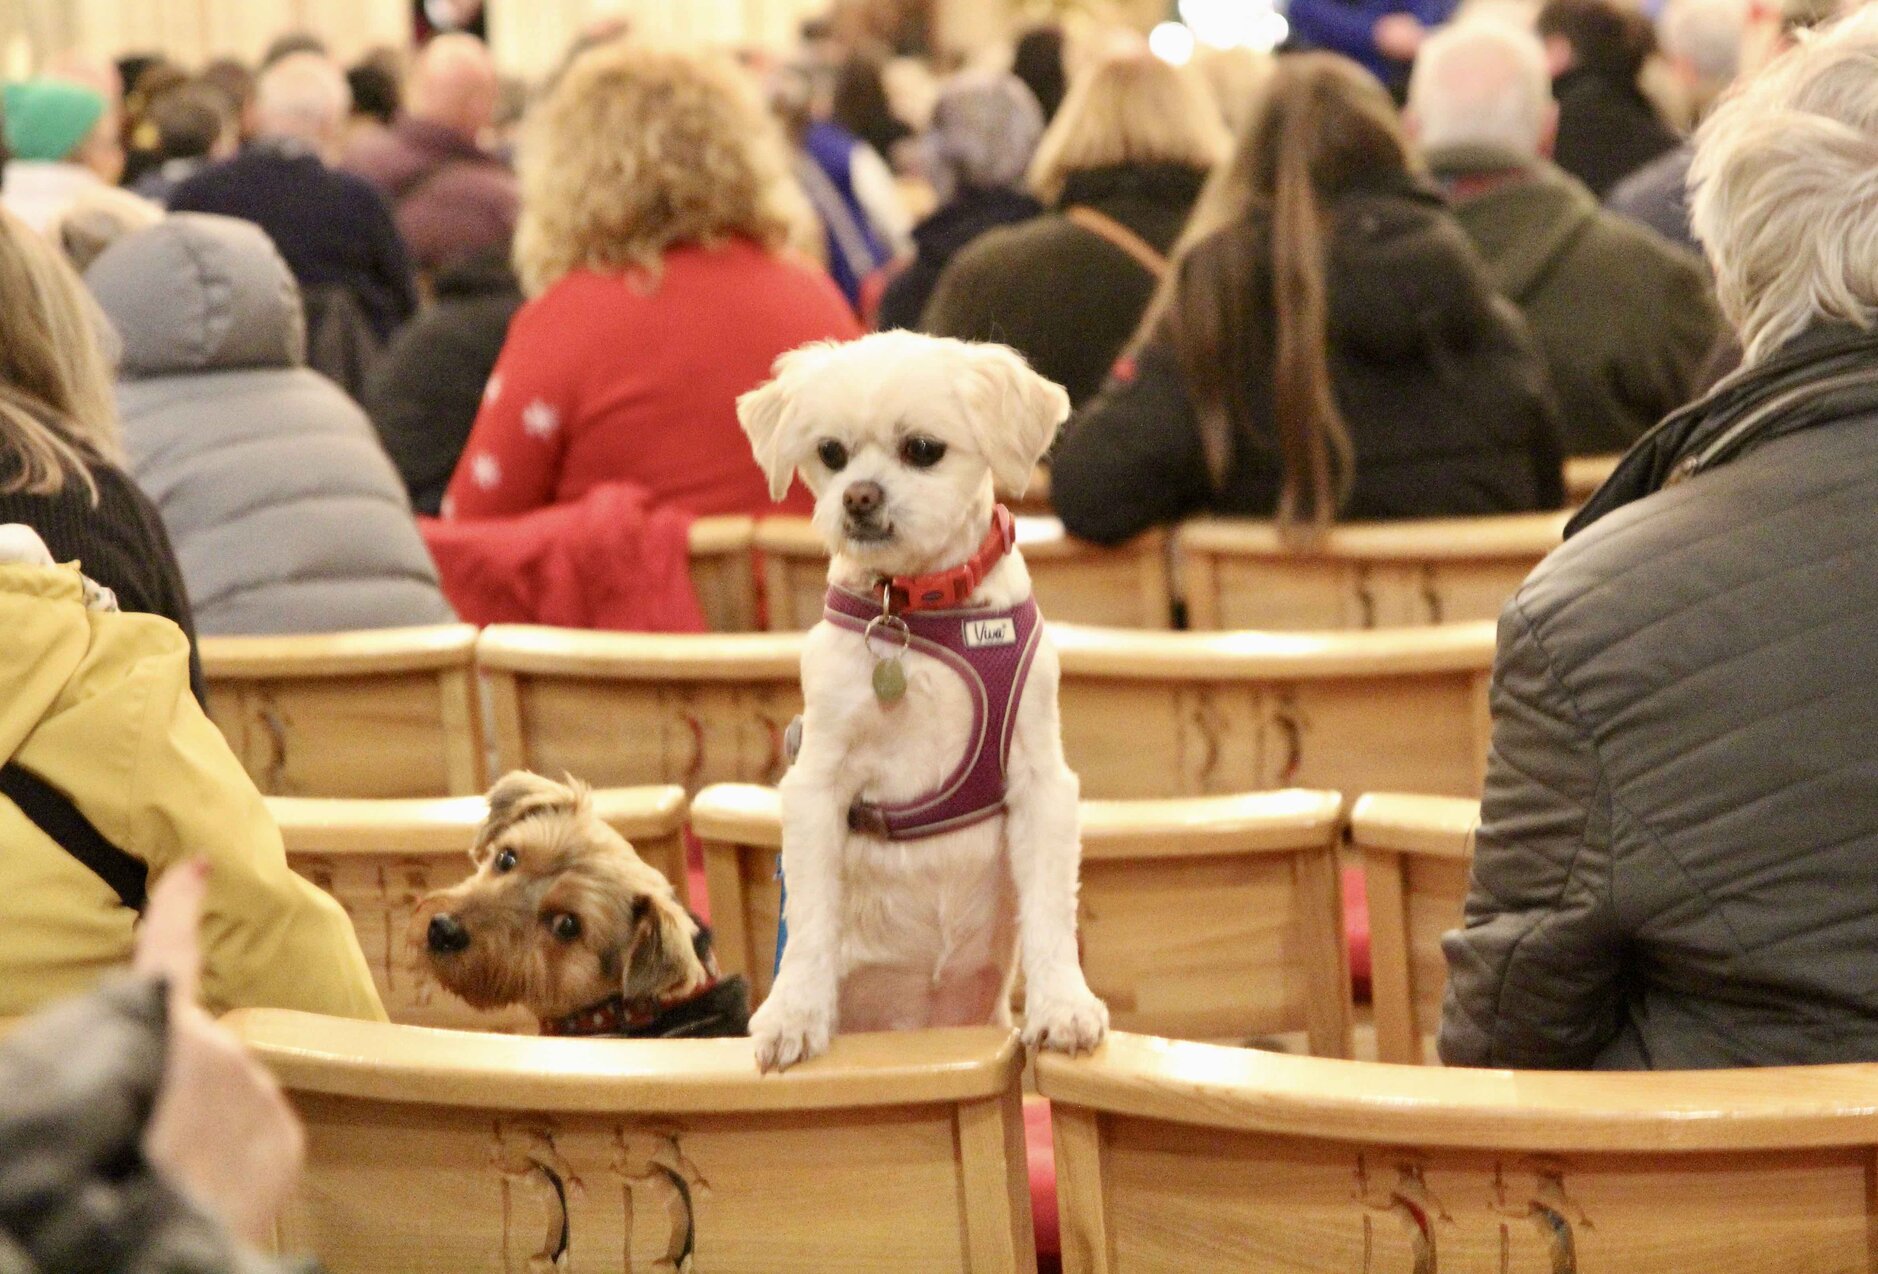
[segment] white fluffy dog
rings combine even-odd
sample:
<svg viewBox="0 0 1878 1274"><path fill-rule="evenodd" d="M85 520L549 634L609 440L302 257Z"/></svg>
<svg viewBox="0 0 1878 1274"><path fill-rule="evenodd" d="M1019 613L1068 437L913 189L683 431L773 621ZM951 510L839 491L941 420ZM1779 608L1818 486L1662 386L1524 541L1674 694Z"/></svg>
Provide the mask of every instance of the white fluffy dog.
<svg viewBox="0 0 1878 1274"><path fill-rule="evenodd" d="M1064 760L1059 730L1057 657L1036 617L1029 577L992 484L1020 493L1068 410L1067 396L1009 349L892 331L847 344L808 346L779 358L773 381L739 399L739 417L777 499L799 471L816 498L814 522L832 548L830 612L807 636L801 671L806 707L799 753L781 785L788 939L772 992L750 1023L760 1066L777 1070L823 1052L837 1028L854 1031L1007 1023L1016 953L1026 980L1025 1042L1073 1052L1093 1048L1107 1031L1107 1007L1090 992L1079 964L1075 925L1079 861L1078 780ZM998 775L999 742L1009 749Z"/></svg>

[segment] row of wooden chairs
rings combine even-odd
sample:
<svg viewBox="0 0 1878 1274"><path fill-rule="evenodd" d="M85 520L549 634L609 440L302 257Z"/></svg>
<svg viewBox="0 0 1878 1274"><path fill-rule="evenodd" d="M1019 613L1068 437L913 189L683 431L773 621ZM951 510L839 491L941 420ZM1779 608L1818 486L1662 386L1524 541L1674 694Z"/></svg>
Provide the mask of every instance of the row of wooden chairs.
<svg viewBox="0 0 1878 1274"><path fill-rule="evenodd" d="M1202 630L1372 628L1494 618L1524 578L1561 539L1565 513L1529 514L1340 525L1312 546L1291 545L1267 521L1207 519L1145 533L1121 547L1101 547L1069 537L1054 517L1019 517L1018 536L1041 606L1054 620L1111 627L1168 629L1183 602L1189 627ZM701 519L692 530L692 578L712 632L749 632L758 626L753 553L761 560L769 631L803 631L820 620L827 583L828 551L807 519Z"/></svg>
<svg viewBox="0 0 1878 1274"><path fill-rule="evenodd" d="M774 783L783 769L783 730L799 710L800 634L668 635L594 633L532 626L449 627L298 637L208 638L201 645L212 715L264 794L382 798L474 794L497 769L528 768L611 786L675 783L693 792L715 782ZM1052 624L1063 668L1062 716L1066 749L1087 797L1176 797L1304 786L1356 793L1381 789L1477 797L1484 769L1495 626L1484 621L1409 629L1315 633L1161 633ZM485 735L484 688L493 734Z"/></svg>
<svg viewBox="0 0 1878 1274"><path fill-rule="evenodd" d="M839 1037L828 1055L779 1076L758 1076L749 1041L521 1040L248 1009L225 1019L282 1081L307 1127L307 1174L276 1230L282 1250L317 1253L336 1274L455 1274L531 1270L706 1270L721 1274L866 1269L1033 1274L1037 1262L1026 1186L1021 1054L1011 1034L988 1028ZM1116 1033L1091 1057L1039 1056L1036 1085L1050 1103L1063 1265L1068 1274L1548 1271L1552 1274L1803 1274L1874 1269L1877 1066L1861 1065L1687 1073L1465 1072L1302 1057Z"/></svg>
<svg viewBox="0 0 1878 1274"><path fill-rule="evenodd" d="M1085 803L1079 919L1084 966L1119 1029L1198 1040L1283 1039L1320 1056L1349 1057L1354 1052L1352 1003L1338 864L1347 825L1338 793L1297 789L1239 796ZM467 849L485 810L480 798L409 801L275 799L269 801L294 869L333 895L348 912L391 1017L401 1023L503 1031L533 1029L523 1013L474 1011L430 983L413 917L421 897L468 875ZM1439 935L1459 923L1476 804L1438 798L1364 796L1347 823L1364 866L1371 900L1372 992L1378 1057L1388 1061L1423 1062L1445 982ZM723 784L689 802L677 786L596 790L594 808L693 904L683 839L687 825L700 843L718 957L727 972L746 975L759 1004L771 983L781 902L776 870L781 843L780 804L772 788Z"/></svg>

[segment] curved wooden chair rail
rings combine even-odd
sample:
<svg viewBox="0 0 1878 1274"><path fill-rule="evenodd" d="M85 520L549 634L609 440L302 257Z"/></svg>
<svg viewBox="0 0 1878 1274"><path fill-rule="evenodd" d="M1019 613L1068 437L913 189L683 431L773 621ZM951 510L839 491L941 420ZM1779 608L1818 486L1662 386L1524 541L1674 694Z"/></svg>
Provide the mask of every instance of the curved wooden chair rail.
<svg viewBox="0 0 1878 1274"><path fill-rule="evenodd" d="M1021 1114L1022 1053L1011 1033L990 1028L841 1037L827 1056L781 1075L759 1076L748 1039L655 1041L526 1039L347 1021L275 1010L243 1010L223 1019L280 1079L308 1127L307 1172L278 1229L282 1250L316 1252L335 1270L414 1274L513 1269L699 1269L748 1274L790 1269L909 1269L1006 1273L1035 1271Z"/></svg>
<svg viewBox="0 0 1878 1274"><path fill-rule="evenodd" d="M1336 855L1340 841L1342 800L1335 792L1293 791L1169 800L1089 801L1082 806L1083 858L1079 919L1084 968L1118 1025L1184 1037L1233 1040L1301 1032L1313 1053L1348 1057L1352 1047L1352 1016ZM703 845L718 953L726 969L748 975L759 999L771 982L780 900L775 868L781 843L780 798L773 788L725 784L705 789L693 801L691 827Z"/></svg>
<svg viewBox="0 0 1878 1274"><path fill-rule="evenodd" d="M1447 1070L1289 1056L1117 1034L1091 1058L1038 1057L1037 1086L1052 1101L1065 1270L1077 1274L1204 1269L1277 1272L1539 1270L1577 1274L1646 1270L1674 1274L1870 1269L1878 1210L1868 1186L1878 1140L1878 1065L1681 1073L1551 1073Z"/></svg>
<svg viewBox="0 0 1878 1274"><path fill-rule="evenodd" d="M1292 786L1337 789L1352 798L1364 791L1417 791L1477 797L1484 772L1489 730L1488 690L1495 647L1495 625L1483 621L1405 629L1314 633L1145 633L1051 625L1062 663L1062 721L1067 756L1082 779L1085 797L1122 798L1241 792Z"/></svg>
<svg viewBox="0 0 1878 1274"><path fill-rule="evenodd" d="M1203 519L1182 524L1175 533L1175 554L1191 627L1202 630L1379 628L1494 618L1525 577L1561 540L1567 512L1343 524L1333 527L1319 543L1303 547L1286 542L1273 522L1258 520Z"/></svg>
<svg viewBox="0 0 1878 1274"><path fill-rule="evenodd" d="M1371 990L1378 1057L1381 1061L1414 1064L1436 1061L1432 1039L1439 1022L1447 974L1441 942L1444 933L1462 924L1474 840L1480 809L1477 800L1368 793L1355 801L1350 818L1350 841L1363 863L1370 918Z"/></svg>
<svg viewBox="0 0 1878 1274"><path fill-rule="evenodd" d="M1168 629L1172 621L1166 532L1153 530L1122 546L1108 549L1067 536L1058 518L1020 515L1017 525L1019 541L1042 612L1051 620L1134 628ZM820 620L827 586L828 552L822 538L807 519L771 518L757 524L754 544L763 558L772 631L804 631Z"/></svg>
<svg viewBox="0 0 1878 1274"><path fill-rule="evenodd" d="M1623 458L1622 454L1574 457L1565 460L1564 475L1567 502L1573 509L1582 506L1608 478Z"/></svg>
<svg viewBox="0 0 1878 1274"><path fill-rule="evenodd" d="M700 517L692 523L688 535L689 573L709 631L724 633L750 632L758 630L757 579L753 548L755 520L745 515Z"/></svg>
<svg viewBox="0 0 1878 1274"><path fill-rule="evenodd" d="M473 675L478 631L469 624L313 635L202 638L200 648L212 717L263 794L350 797L407 797L475 793L483 788L482 718Z"/></svg>
<svg viewBox="0 0 1878 1274"><path fill-rule="evenodd" d="M423 800L372 800L269 798L269 810L282 831L290 867L338 899L351 920L387 1011L396 1023L511 1032L534 1032L534 1020L519 1009L490 1012L473 1009L436 985L427 975L415 919L418 904L427 893L455 884L470 873L468 851L488 808L482 796ZM590 795L595 812L673 883L680 896L690 902L683 835L688 801L681 787L659 786L623 789L597 789Z"/></svg>

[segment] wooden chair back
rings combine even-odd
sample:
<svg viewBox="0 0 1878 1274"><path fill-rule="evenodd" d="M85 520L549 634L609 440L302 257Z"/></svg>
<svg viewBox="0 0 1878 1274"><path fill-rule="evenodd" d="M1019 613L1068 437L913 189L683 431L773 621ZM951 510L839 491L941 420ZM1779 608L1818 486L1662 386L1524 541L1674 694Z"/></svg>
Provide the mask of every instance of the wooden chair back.
<svg viewBox="0 0 1878 1274"><path fill-rule="evenodd" d="M1122 546L1108 549L1066 536L1058 518L1024 516L1017 519L1018 538L1042 613L1050 620L1135 628L1166 629L1172 624L1166 534L1155 529ZM755 541L764 563L771 630L800 632L820 621L827 586L828 554L820 535L806 519L775 518L758 523Z"/></svg>
<svg viewBox="0 0 1878 1274"><path fill-rule="evenodd" d="M1610 476L1622 458L1622 454L1575 457L1567 459L1564 466L1564 480L1568 507L1575 509L1585 504Z"/></svg>
<svg viewBox="0 0 1878 1274"><path fill-rule="evenodd" d="M566 772L591 783L617 786L674 783L692 791L715 781L775 782L784 769L783 732L801 708L799 634L667 635L586 632L530 626L495 625L483 630L476 656L491 697L499 769L528 768L554 777Z"/></svg>
<svg viewBox="0 0 1878 1274"><path fill-rule="evenodd" d="M1352 1019L1336 856L1341 830L1341 799L1335 792L1289 791L1181 800L1084 803L1079 927L1084 969L1119 1027L1190 1038L1231 1040L1299 1034L1310 1051L1327 1056L1350 1056ZM757 997L767 993L773 971L780 900L775 868L781 843L780 801L775 789L725 784L707 789L693 802L692 828L702 842L720 962L750 978Z"/></svg>
<svg viewBox="0 0 1878 1274"><path fill-rule="evenodd" d="M1397 627L1494 618L1538 562L1561 542L1566 513L1552 512L1501 516L1346 524L1333 527L1319 544L1304 548L1285 544L1273 522L1203 519L1180 526L1174 540L1190 627L1202 630L1310 630Z"/></svg>
<svg viewBox="0 0 1878 1274"><path fill-rule="evenodd" d="M1035 1262L1021 1113L1022 1053L1010 1032L986 1029L842 1036L827 1056L780 1075L759 1075L748 1039L635 1041L516 1038L347 1021L279 1010L242 1010L224 1020L278 1077L307 1127L307 1172L277 1227L281 1251L313 1254L344 1274L505 1274L523 1271L711 1271L715 1274L769 1274L781 1270L913 1270L983 1274L1034 1274Z"/></svg>
<svg viewBox="0 0 1878 1274"><path fill-rule="evenodd" d="M537 1023L520 1009L489 1012L473 1009L431 981L413 919L418 902L430 892L456 884L470 874L469 848L488 808L479 796L428 800L352 800L269 798L269 809L282 831L290 867L337 899L351 919L385 1007L394 1022L471 1030L534 1031ZM591 796L596 813L631 843L646 862L661 871L688 901L683 838L686 803L683 789L667 786L626 789L596 789Z"/></svg>
<svg viewBox="0 0 1878 1274"><path fill-rule="evenodd" d="M1461 926L1479 810L1478 801L1453 798L1370 794L1357 799L1351 814L1351 841L1363 860L1370 918L1371 986L1378 1060L1411 1064L1435 1063L1433 1037L1439 1022L1448 969L1440 946L1443 933Z"/></svg>
<svg viewBox="0 0 1878 1274"><path fill-rule="evenodd" d="M301 636L205 637L200 643L211 716L260 790L266 795L383 798L477 794L485 787L482 724L473 671L477 631L472 625L453 625Z"/></svg>
<svg viewBox="0 0 1878 1274"><path fill-rule="evenodd" d="M1408 629L1315 633L1145 633L1051 625L1062 666L1061 707L1065 749L1086 798L1132 798L1233 793L1295 786L1339 790L1350 798L1372 789L1478 796L1484 772L1489 726L1487 694L1495 647L1495 624L1479 621Z"/></svg>
<svg viewBox="0 0 1878 1274"><path fill-rule="evenodd" d="M1513 1274L1732 1274L1873 1269L1878 1198L1869 1185L1878 1151L1877 1067L1871 1065L1676 1073L1578 1073L1440 1069L1309 1058L1113 1034L1092 1058L1038 1057L1037 1086L1051 1101L1065 1274L1402 1272L1503 1271Z"/></svg>
<svg viewBox="0 0 1878 1274"><path fill-rule="evenodd" d="M721 633L753 632L759 630L756 591L757 578L753 552L754 518L738 515L697 518L689 531L690 577L709 631Z"/></svg>

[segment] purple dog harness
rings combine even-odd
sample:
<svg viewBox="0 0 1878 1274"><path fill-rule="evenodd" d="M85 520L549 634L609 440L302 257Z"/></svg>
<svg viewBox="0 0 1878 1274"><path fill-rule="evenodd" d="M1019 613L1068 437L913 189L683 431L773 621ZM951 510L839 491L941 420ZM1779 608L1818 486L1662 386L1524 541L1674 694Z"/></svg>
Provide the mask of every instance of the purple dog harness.
<svg viewBox="0 0 1878 1274"><path fill-rule="evenodd" d="M938 660L962 678L972 699L973 716L965 753L952 773L937 789L912 801L887 806L857 800L847 813L850 829L896 841L920 839L973 825L1002 813L1006 794L1006 774L1018 705L1042 632L1035 599L1028 598L1013 608L999 609L907 610L896 615L906 626L906 648ZM880 600L832 586L826 596L824 620L865 637L883 612Z"/></svg>

